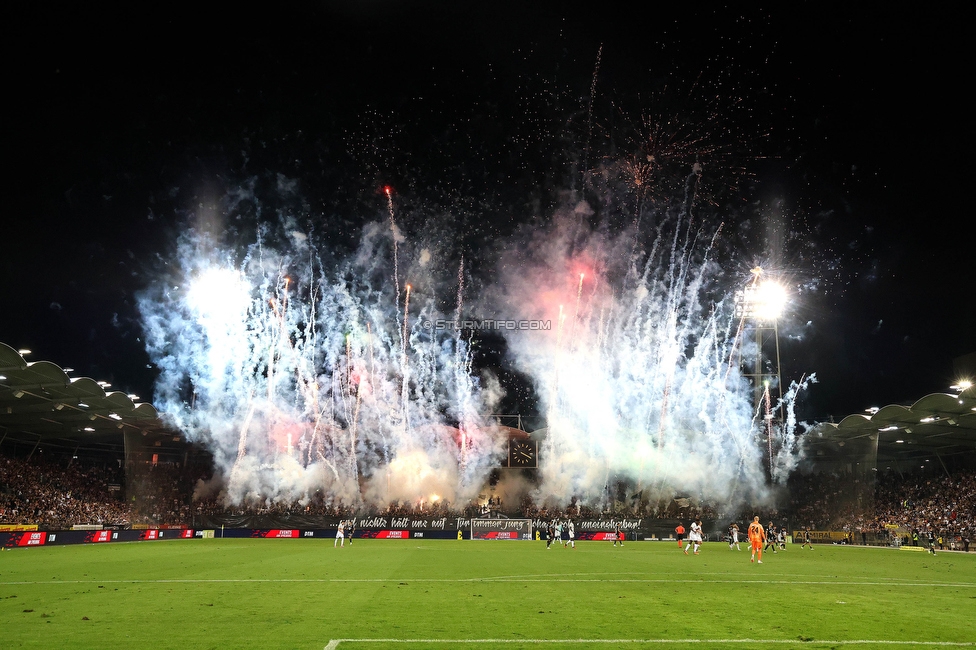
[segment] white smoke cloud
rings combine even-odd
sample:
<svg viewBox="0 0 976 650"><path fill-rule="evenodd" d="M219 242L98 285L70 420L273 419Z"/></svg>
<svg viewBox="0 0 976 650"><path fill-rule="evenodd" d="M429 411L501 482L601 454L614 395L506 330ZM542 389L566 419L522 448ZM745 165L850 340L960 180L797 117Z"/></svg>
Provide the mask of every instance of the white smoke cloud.
<svg viewBox="0 0 976 650"><path fill-rule="evenodd" d="M315 497L337 504L378 506L443 499L462 506L481 493L491 470L503 462L504 442L485 416L495 412L505 391L494 376L475 370L470 345L459 332L426 328L422 323L463 318L465 301L496 318L536 322L544 327L505 332L514 365L533 380L548 427L541 447L539 481L502 483L512 500L530 493L538 503L606 505L617 483L641 494L647 503L681 496L718 502L762 502L770 496L770 479L783 483L798 460L793 402L806 383L792 386L784 398L785 422L776 424L770 443L738 359L751 355L734 314L732 295L748 278L730 282L713 255L721 233L699 230L682 216L656 214L654 236L645 242L632 230L588 233L582 226L595 212L579 201L521 240L505 242L494 279L482 296L464 296L464 267L448 272L450 255L428 240L417 246L395 223L391 201L390 218L364 225L357 248L341 256L287 216L274 225L257 227L252 240L240 245L202 221L181 236L174 270L139 298L148 350L160 372L154 402L174 426L211 450L220 476L197 487L201 497L219 490L228 504L307 503ZM256 202L251 186L228 193L223 209L229 214ZM297 192L291 184L279 182L279 191Z"/></svg>
<svg viewBox="0 0 976 650"><path fill-rule="evenodd" d="M500 456L502 442L481 416L492 411L501 394L496 381L484 381L472 372L469 346L457 333L424 330L419 322L443 317L436 305L438 278L429 275L435 253L424 247L415 261L403 235L377 223L366 226L358 251L329 268L308 233L297 234L290 220L284 220L280 234L273 228L258 229L257 240L242 247L220 241L201 230L189 229L179 241L177 270L139 298L148 350L160 371L154 402L173 424L212 450L228 503L306 502L317 492L333 503L380 505L396 501L415 502L433 495L462 504L476 496ZM396 263L414 288L394 287L392 270ZM230 207L248 199L231 196ZM206 484L197 490L202 494L215 488Z"/></svg>
<svg viewBox="0 0 976 650"><path fill-rule="evenodd" d="M615 235L581 231L578 215L590 213L587 205L574 205L559 214L550 229L532 232L521 246L513 247L502 257L496 308L510 318L551 320L551 330L507 331L511 353L519 368L533 379L548 421L547 437L540 450L541 482L536 500L567 504L573 496L591 505L605 506L609 492L620 481L652 502L684 493L719 503L743 501L760 502L769 497L768 462L773 462L773 477L783 481L795 455L794 444L781 445L782 431L774 431L774 445L780 452L772 459L764 458L751 387L740 371L739 327L733 315L732 292L717 281L721 271L711 258L718 233L697 233L681 217L662 218L654 239L644 248L631 229Z"/></svg>

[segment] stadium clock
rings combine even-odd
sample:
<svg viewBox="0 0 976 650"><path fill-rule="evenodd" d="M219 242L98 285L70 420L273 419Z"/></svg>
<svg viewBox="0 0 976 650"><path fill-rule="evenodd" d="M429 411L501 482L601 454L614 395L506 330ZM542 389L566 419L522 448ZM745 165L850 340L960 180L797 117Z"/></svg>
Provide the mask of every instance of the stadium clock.
<svg viewBox="0 0 976 650"><path fill-rule="evenodd" d="M537 450L536 445L533 441L523 440L511 440L509 452L509 467L522 467L531 468L537 466Z"/></svg>

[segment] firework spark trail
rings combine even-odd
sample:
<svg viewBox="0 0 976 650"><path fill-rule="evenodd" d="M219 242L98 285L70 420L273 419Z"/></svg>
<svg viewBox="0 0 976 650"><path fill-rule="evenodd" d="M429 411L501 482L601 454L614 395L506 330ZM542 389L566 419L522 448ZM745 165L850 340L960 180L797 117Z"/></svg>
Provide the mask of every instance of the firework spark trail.
<svg viewBox="0 0 976 650"><path fill-rule="evenodd" d="M763 428L767 442L767 446L768 460L771 468L773 461L773 441L774 437L773 428L773 417L769 386L769 382L765 382L763 387L762 404Z"/></svg>
<svg viewBox="0 0 976 650"><path fill-rule="evenodd" d="M214 241L192 230L179 241L179 268L140 298L149 353L161 372L155 402L176 427L209 446L226 481L223 497L230 503L308 500L318 492L330 503L382 505L397 501L418 503L436 493L460 504L480 492L503 447L484 419L502 395L497 383L474 373L471 342L459 331L425 329L420 325L442 317L435 296L455 281L437 276L428 250L419 250L397 227L390 189L385 188L388 217L366 225L357 251L325 268L326 244L291 236L285 223L259 230L256 242L244 247ZM758 501L769 492L762 460L769 457L775 480L783 480L796 460L794 400L802 384L782 397L789 416L772 449L758 447L751 392L734 359L742 346L743 321L736 327L718 264L712 258L723 226L710 234L691 217L693 185L673 213L661 212L651 237L627 230L582 232L577 217L595 212L580 203L560 212L529 246L509 246L500 257L493 304L477 297L472 304L517 319L556 321L555 331L505 331L513 361L536 385L549 432L542 448L538 501L603 504L614 481L647 487L649 500L690 494L720 501L731 494ZM465 261L459 261L454 321L463 319L465 306ZM405 299L398 279L409 276ZM575 301L571 324L567 324L569 300Z"/></svg>
<svg viewBox="0 0 976 650"><path fill-rule="evenodd" d="M456 333L423 331L409 312L422 296L421 318L442 318L430 299L408 288L408 300L398 303L388 271L405 251L399 234L370 223L364 231L360 251L328 271L317 261L308 269L294 261L320 258L309 241L296 248L290 237L262 231L258 241L243 249L214 242L209 236L190 230L180 238L178 268L139 298L148 350L160 370L155 400L169 422L212 450L220 479L213 486L227 503L307 502L318 493L328 503L384 505L396 501L415 503L434 494L463 505L479 492L503 448L492 427L482 426L480 416L492 412L501 392L472 375L470 351ZM465 455L460 456L456 431L465 431ZM414 265L410 274L423 277L421 266Z"/></svg>
<svg viewBox="0 0 976 650"><path fill-rule="evenodd" d="M772 478L778 482L784 482L799 462L800 457L797 452L798 428L801 424L797 422L795 411L798 395L802 390L806 390L811 383L816 383L817 379L815 374L801 376L799 381L793 382L783 397L780 404L785 410L786 416L780 433L780 446L772 462Z"/></svg>
<svg viewBox="0 0 976 650"><path fill-rule="evenodd" d="M608 481L648 487L650 500L682 493L723 501L733 494L744 499L761 500L769 494L761 450L749 443L753 430L751 396L747 383L729 359L735 350L730 303L726 294L713 295L717 266L710 257L720 238L721 226L707 238L692 226L686 211L662 222L646 253L634 253L632 232L612 236L595 232L581 239L574 230L576 209L571 209L565 222L539 235L539 244L531 244L503 259L501 265L519 272L502 278L506 307L521 317L556 317L556 334L511 332L508 343L520 367L539 384L549 425L541 467L542 484L536 498L567 503L574 497L596 506L605 498ZM561 280L581 256L594 259L607 270L593 282L600 287L577 310L594 314L593 319L579 318L571 335L574 354L566 354L561 305L579 295L579 285ZM621 258L614 253L622 249L630 252Z"/></svg>
<svg viewBox="0 0 976 650"><path fill-rule="evenodd" d="M407 345L409 339L408 328L410 295L411 291L411 285L407 284L404 302L403 313L403 321L400 335L401 337L401 409L402 427L409 428L408 410L410 396L409 393L409 380L410 382Z"/></svg>
<svg viewBox="0 0 976 650"><path fill-rule="evenodd" d="M579 318L580 306L584 277L585 273L580 273L573 319L569 341L570 339L570 352L573 352L574 348L578 349L576 342L576 329Z"/></svg>
<svg viewBox="0 0 976 650"><path fill-rule="evenodd" d="M399 310L401 294L400 294L399 271L399 231L395 222L395 213L392 198L392 189L388 186L384 188L387 199L393 250L393 280L396 293L396 309ZM406 340L404 335L401 331L400 347L405 353L406 347ZM398 319L398 327L401 326Z"/></svg>
<svg viewBox="0 0 976 650"><path fill-rule="evenodd" d="M469 447L469 429L472 424L469 420L470 406L466 399L469 392L464 385L470 377L471 361L470 352L462 340L462 329L457 327L454 339L454 381L458 398L457 412L465 415L459 422L459 462L462 473L467 471ZM454 323L460 323L463 317L464 297L464 257L462 256L459 263L457 277L457 288L454 317Z"/></svg>

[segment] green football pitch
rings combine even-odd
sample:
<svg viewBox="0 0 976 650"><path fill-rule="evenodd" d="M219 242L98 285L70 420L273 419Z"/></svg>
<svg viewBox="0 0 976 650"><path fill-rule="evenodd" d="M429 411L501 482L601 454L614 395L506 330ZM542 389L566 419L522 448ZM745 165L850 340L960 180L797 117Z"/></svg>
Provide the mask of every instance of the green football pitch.
<svg viewBox="0 0 976 650"><path fill-rule="evenodd" d="M751 564L748 550L730 551L726 543L706 543L698 556L682 554L673 543L638 542L615 548L608 542L582 542L574 549L520 541L357 540L344 548L333 548L333 540L194 540L42 547L0 553L0 639L4 647L83 648L334 648L344 650L390 648L665 648L685 646L720 648L976 647L976 554L910 552L890 549L826 546L767 553L762 564Z"/></svg>

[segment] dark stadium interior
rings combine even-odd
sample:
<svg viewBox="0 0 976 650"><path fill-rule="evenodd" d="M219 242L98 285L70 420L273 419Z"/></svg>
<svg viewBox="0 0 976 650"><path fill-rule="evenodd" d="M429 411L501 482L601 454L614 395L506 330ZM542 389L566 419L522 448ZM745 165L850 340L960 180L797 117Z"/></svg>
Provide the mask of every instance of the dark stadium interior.
<svg viewBox="0 0 976 650"><path fill-rule="evenodd" d="M330 529L343 519L466 519L486 515L595 522L596 528L626 519L646 537L670 534L676 521L701 516L712 541L757 514L790 530L808 528L845 535L845 541L885 546L930 531L961 549L976 529L976 386L947 388L953 377L976 379L976 311L965 278L972 277L971 242L957 232L970 207L972 119L957 90L971 66L966 22L869 5L794 13L732 7L546 8L532 4L497 12L481 5L352 1L262 12L147 10L122 16L111 9L79 6L50 16L43 6L17 9L8 135L10 173L0 267L0 525L58 532L77 526L118 530L244 528ZM246 176L272 186L281 174L312 179L302 200L328 214L383 214L379 183L403 183L404 219L417 232L430 227L418 198L444 192L474 215L456 235L460 247L477 253L546 213L563 191L549 152L492 157L477 148L489 141L539 144L552 116L534 105L556 77L571 88L573 121L597 88L606 101L607 123L619 129L627 103L675 79L690 84L724 65L717 78L741 76L736 89L768 123L770 156L752 141L737 143L749 156L752 206L781 195L819 266L803 273L824 276L797 313L801 334L784 338L784 367L818 374L799 419L817 423L802 435L800 463L768 503L706 502L691 493L649 503L633 480L607 480L604 508L582 506L572 494L553 506L501 493L502 478L517 474L528 485L537 479L546 421L538 412L539 389L510 361L504 337L487 335L473 354L475 366L491 371L507 389L492 424L502 426L505 449L525 440L525 467L501 457L476 498L464 503L394 502L377 511L346 506L319 490L303 500L224 504L212 451L171 425L152 401L159 368L151 363L140 326L136 297L168 265L183 216ZM395 147L378 135L362 158L386 159L356 167L349 134L395 132L401 125L387 115L404 118ZM318 225L338 250L355 249L352 215ZM468 273L488 286L495 260L467 255ZM46 348L20 352L31 340Z"/></svg>

